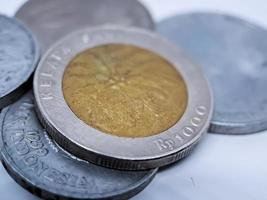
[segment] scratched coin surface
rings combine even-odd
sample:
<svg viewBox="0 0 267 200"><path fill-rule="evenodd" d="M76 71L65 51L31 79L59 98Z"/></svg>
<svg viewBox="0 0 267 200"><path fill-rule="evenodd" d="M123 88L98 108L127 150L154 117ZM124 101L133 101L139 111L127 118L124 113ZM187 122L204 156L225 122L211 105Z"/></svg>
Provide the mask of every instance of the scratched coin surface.
<svg viewBox="0 0 267 200"><path fill-rule="evenodd" d="M38 116L52 137L64 148L79 157L97 164L113 168L134 170L152 168L169 164L189 154L192 148L206 131L212 112L212 97L208 84L203 75L200 68L184 55L182 51L155 34L144 30L134 28L110 27L103 27L84 29L70 35L60 41L51 48L43 58L37 69L34 79L34 91L36 99L36 105ZM122 81L127 74L140 76L127 79L127 84L120 83L113 88L106 82L112 83L118 79ZM172 120L168 121L160 117L162 121L154 125L149 121L155 119L155 112ZM108 77L104 76L104 71L99 74L97 70L106 70L105 65L116 71ZM81 119L74 108L78 108L86 117ZM110 131L105 130L106 120L112 124ZM153 132L145 127L148 120L150 128L158 127ZM91 123L85 123L87 115L90 119L96 119ZM141 113L139 117L131 108ZM117 124L123 127L117 132ZM97 92L101 93L102 87L106 87L100 96ZM167 106L162 103L162 99L166 101ZM97 78L104 82L95 82ZM79 108L80 103L86 107ZM112 130L116 134L106 134L111 132ZM109 48L119 48L111 51ZM78 76L84 76L79 80ZM91 118L90 113L95 114ZM138 121L138 117L144 122ZM136 124L130 120L136 120ZM87 95L92 99L88 100ZM129 126L130 131L126 130Z"/></svg>
<svg viewBox="0 0 267 200"><path fill-rule="evenodd" d="M147 29L153 29L154 24L149 12L139 1L135 0L44 0L29 0L20 8L16 14L16 17L23 21L36 35L41 44L42 51L45 52L51 45L62 37L74 31L91 26L95 26L107 24L115 24L125 26L134 26Z"/></svg>
<svg viewBox="0 0 267 200"><path fill-rule="evenodd" d="M267 31L260 27L251 23L235 17L221 14L203 13L192 13L188 14L180 15L165 20L158 24L158 31L163 35L179 46L183 47L188 54L195 60L200 63L213 88L215 99L215 110L213 118L211 122L210 132L214 132L226 134L244 134L256 132L263 130L267 128L267 94L266 90L267 82Z"/></svg>
<svg viewBox="0 0 267 200"><path fill-rule="evenodd" d="M63 78L63 94L71 110L82 120L89 125L104 132L123 137L144 137L154 135L163 132L175 124L181 117L186 109L187 101L187 95L186 86L181 76L173 66L164 59L150 51L132 45L110 44L88 49L77 56L70 62L65 71Z"/></svg>
<svg viewBox="0 0 267 200"><path fill-rule="evenodd" d="M12 177L27 190L42 198L51 199L127 199L133 196L145 188L153 178L156 173L156 169L145 171L122 171L105 168L80 160L61 149L54 141L50 139L46 132L42 127L37 118L34 108L33 96L30 91L17 102L4 110L1 116L1 136L0 143L2 147L1 152L4 166Z"/></svg>
<svg viewBox="0 0 267 200"><path fill-rule="evenodd" d="M29 80L37 64L39 57L39 52L35 41L31 33L21 24L15 20L6 16L0 15L0 110L4 107L10 104L15 101L22 96L24 92L30 84L29 85Z"/></svg>

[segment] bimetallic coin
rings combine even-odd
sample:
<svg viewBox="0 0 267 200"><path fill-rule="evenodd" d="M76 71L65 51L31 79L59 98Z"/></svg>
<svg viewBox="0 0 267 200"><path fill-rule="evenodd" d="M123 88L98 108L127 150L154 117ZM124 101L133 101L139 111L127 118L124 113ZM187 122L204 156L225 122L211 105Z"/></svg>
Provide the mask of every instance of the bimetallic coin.
<svg viewBox="0 0 267 200"><path fill-rule="evenodd" d="M35 40L29 31L21 24L15 20L5 16L0 15L0 76L0 110L4 107L12 103L22 96L27 89L29 85L29 80L34 70L37 65L39 58L39 53L37 45Z"/></svg>
<svg viewBox="0 0 267 200"><path fill-rule="evenodd" d="M215 96L215 112L211 123L210 132L229 134L246 134L261 131L267 129L267 95L266 91L267 79L267 31L260 27L235 17L225 15L208 13L191 13L170 18L165 20L158 24L158 31L163 35L182 48L198 62L200 63L212 86Z"/></svg>
<svg viewBox="0 0 267 200"><path fill-rule="evenodd" d="M80 160L58 147L54 141L50 139L46 132L39 123L34 110L33 97L32 93L28 93L17 102L11 106L3 110L1 117L1 136L0 143L2 147L1 153L3 158L3 164L11 176L20 184L29 191L42 198L51 199L127 199L133 196L145 188L153 178L156 173L156 169L148 171L120 171L105 168Z"/></svg>
<svg viewBox="0 0 267 200"><path fill-rule="evenodd" d="M125 26L134 26L147 29L154 29L154 24L149 12L139 1L135 0L44 0L29 0L17 11L16 17L22 20L36 35L41 44L43 53L45 51L53 44L62 37L74 31L90 26L94 26L108 24L115 24Z"/></svg>
<svg viewBox="0 0 267 200"><path fill-rule="evenodd" d="M34 83L34 91L36 99L38 116L52 137L64 148L79 157L97 164L113 168L134 170L152 168L169 164L187 155L207 129L212 112L212 97L207 83L199 67L186 58L182 52L155 34L134 28L106 27L100 27L78 31L63 39L52 47L43 58L35 74Z"/></svg>

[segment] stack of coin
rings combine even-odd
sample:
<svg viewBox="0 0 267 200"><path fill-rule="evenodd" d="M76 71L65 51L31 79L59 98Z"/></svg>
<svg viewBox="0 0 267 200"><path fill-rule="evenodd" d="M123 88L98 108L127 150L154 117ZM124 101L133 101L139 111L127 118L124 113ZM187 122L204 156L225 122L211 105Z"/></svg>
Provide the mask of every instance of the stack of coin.
<svg viewBox="0 0 267 200"><path fill-rule="evenodd" d="M267 44L259 39L264 39L265 30L229 16L201 13L181 16L158 23L159 33L167 37L170 42L153 32L154 24L151 16L146 8L136 0L30 0L17 11L17 19L0 16L0 68L2 75L0 79L0 108L4 108L1 114L0 142L2 163L10 175L23 187L34 194L45 199L128 199L144 189L154 177L158 168L175 162L190 154L195 146L210 127L212 132L227 133L248 133L266 129L266 94L261 93L256 100L246 93L251 92L256 96L267 83L264 68L267 63L263 54ZM212 120L213 100L209 84L204 75L202 69L210 81L215 94L215 113ZM183 50L197 62L200 66L185 54ZM255 64L259 65L260 70L254 68ZM34 80L30 79L35 69ZM255 57L253 61L245 58ZM258 38L252 41L247 38Z"/></svg>

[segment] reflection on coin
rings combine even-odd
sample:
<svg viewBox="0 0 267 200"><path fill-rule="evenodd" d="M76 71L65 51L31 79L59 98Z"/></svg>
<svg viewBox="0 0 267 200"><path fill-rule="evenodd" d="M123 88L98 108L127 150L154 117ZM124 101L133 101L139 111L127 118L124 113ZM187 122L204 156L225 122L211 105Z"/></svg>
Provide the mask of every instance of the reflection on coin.
<svg viewBox="0 0 267 200"><path fill-rule="evenodd" d="M227 134L243 134L255 132L263 130L267 128L267 94L266 90L267 82L267 31L253 24L231 16L208 13L193 13L178 16L167 19L158 24L158 30L161 34L169 39L179 46L183 47L188 54L194 59L201 64L203 69L211 83L215 94L215 110L210 129L211 132Z"/></svg>
<svg viewBox="0 0 267 200"><path fill-rule="evenodd" d="M60 41L51 48L43 58L35 74L34 86L38 115L44 125L55 140L63 147L77 156L84 159L107 167L132 170L152 168L169 164L187 155L205 132L208 127L212 111L212 97L207 83L199 67L186 58L181 51L158 36L146 31L133 28L107 27L100 27L78 31ZM154 131L152 132L144 126L148 126ZM155 119L155 124L151 123L151 119ZM165 115L169 120L162 119ZM164 101L170 105L163 105ZM176 109L173 113L170 108ZM92 67L89 71L86 67ZM77 96L72 99L71 95ZM79 106L84 104L84 108Z"/></svg>
<svg viewBox="0 0 267 200"><path fill-rule="evenodd" d="M146 187L154 176L157 170L143 171L121 171L109 169L94 165L78 159L59 148L55 142L49 138L47 134L40 124L36 116L34 109L32 93L28 93L17 102L11 106L3 110L1 121L1 140L3 163L10 175L21 185L31 192L40 197L50 199L127 199L133 196Z"/></svg>
<svg viewBox="0 0 267 200"><path fill-rule="evenodd" d="M18 99L27 89L29 80L37 64L39 57L39 52L36 43L31 34L23 25L19 23L15 20L2 15L0 15L0 109L10 104Z"/></svg>
<svg viewBox="0 0 267 200"><path fill-rule="evenodd" d="M15 16L23 21L27 24L27 25L37 36L41 44L43 52L45 51L55 42L63 36L79 29L89 27L87 26L92 26L108 24L114 24L126 26L134 26L149 29L153 29L154 25L153 21L147 9L137 0L44 0L28 0L19 10Z"/></svg>

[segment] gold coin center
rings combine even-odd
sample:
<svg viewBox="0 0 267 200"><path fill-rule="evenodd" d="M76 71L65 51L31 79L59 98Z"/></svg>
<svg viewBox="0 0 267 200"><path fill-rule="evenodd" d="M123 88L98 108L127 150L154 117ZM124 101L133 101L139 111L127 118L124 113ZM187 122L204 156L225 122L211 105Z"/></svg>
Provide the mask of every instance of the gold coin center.
<svg viewBox="0 0 267 200"><path fill-rule="evenodd" d="M90 126L103 132L114 135L124 137L145 137L158 134L170 128L182 117L187 105L188 97L186 85L180 73L166 60L160 56L148 50L131 45L117 44L108 44L89 49L77 55L68 65L64 73L62 85L64 97L70 109L74 112L76 116Z"/></svg>

